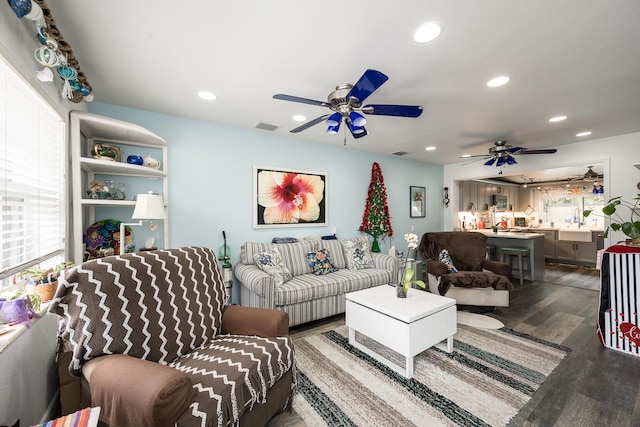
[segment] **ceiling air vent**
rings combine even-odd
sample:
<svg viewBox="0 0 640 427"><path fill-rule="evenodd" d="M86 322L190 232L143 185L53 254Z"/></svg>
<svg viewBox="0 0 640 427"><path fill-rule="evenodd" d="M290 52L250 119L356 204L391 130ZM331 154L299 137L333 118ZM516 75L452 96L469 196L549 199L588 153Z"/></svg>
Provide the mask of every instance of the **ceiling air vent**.
<svg viewBox="0 0 640 427"><path fill-rule="evenodd" d="M255 126L255 128L264 130L269 131L273 131L277 129L279 127L278 126L261 122L258 122Z"/></svg>
<svg viewBox="0 0 640 427"><path fill-rule="evenodd" d="M397 151L390 154L398 156L403 156L408 154L408 152L402 151Z"/></svg>

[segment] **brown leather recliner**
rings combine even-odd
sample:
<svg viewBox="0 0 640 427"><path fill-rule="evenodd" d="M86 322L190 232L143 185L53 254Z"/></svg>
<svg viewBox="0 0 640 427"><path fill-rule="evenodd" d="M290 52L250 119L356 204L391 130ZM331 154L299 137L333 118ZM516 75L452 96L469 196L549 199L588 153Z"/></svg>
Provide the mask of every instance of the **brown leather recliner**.
<svg viewBox="0 0 640 427"><path fill-rule="evenodd" d="M511 266L505 263L490 260L486 258L486 248L487 236L481 233L473 232L455 231L451 232L437 232L425 233L422 237L419 247L419 253L426 266L430 291L445 296L455 299L458 305L494 306L508 307L509 303L509 292L513 286L509 279L511 275ZM448 266L439 259L443 249L447 250L454 266L459 272L451 272Z"/></svg>

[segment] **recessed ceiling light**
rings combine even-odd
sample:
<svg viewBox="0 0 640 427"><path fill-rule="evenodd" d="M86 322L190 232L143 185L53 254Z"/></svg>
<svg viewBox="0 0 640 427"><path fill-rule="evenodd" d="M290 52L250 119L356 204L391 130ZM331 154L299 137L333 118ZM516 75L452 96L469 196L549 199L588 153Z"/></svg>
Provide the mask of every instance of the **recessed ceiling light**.
<svg viewBox="0 0 640 427"><path fill-rule="evenodd" d="M216 95L210 92L206 91L202 91L198 92L198 94L199 97L205 100L214 100L217 98Z"/></svg>
<svg viewBox="0 0 640 427"><path fill-rule="evenodd" d="M434 146L429 146L424 149L427 151L431 151L436 150L436 147Z"/></svg>
<svg viewBox="0 0 640 427"><path fill-rule="evenodd" d="M590 131L586 131L578 133L575 135L578 137L582 137L591 135L593 133Z"/></svg>
<svg viewBox="0 0 640 427"><path fill-rule="evenodd" d="M302 122L306 120L307 118L306 116L302 115L295 115L292 117L294 121L298 122Z"/></svg>
<svg viewBox="0 0 640 427"><path fill-rule="evenodd" d="M492 79L487 82L487 86L490 87L498 87L504 85L510 81L510 77L506 76L500 76Z"/></svg>
<svg viewBox="0 0 640 427"><path fill-rule="evenodd" d="M567 119L567 116L565 115L561 115L559 116L553 117L549 119L549 122L559 122Z"/></svg>
<svg viewBox="0 0 640 427"><path fill-rule="evenodd" d="M415 41L419 43L426 43L434 40L440 35L442 30L440 25L434 22L427 22L418 27L414 32L413 36Z"/></svg>
<svg viewBox="0 0 640 427"><path fill-rule="evenodd" d="M464 154L460 156L462 157L460 158L467 158L472 156L469 154Z"/></svg>

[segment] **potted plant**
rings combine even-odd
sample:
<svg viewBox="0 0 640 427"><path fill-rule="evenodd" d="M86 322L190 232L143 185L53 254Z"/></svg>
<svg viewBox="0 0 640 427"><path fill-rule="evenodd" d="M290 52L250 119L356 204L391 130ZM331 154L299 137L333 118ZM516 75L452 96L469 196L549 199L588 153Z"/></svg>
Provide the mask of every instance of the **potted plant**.
<svg viewBox="0 0 640 427"><path fill-rule="evenodd" d="M631 202L623 200L621 196L615 197L609 200L606 205L602 209L602 213L611 220L610 225L605 229L604 236L606 238L610 229L617 231L622 231L625 235L631 239L632 245L636 246L640 246L640 193ZM593 210L584 210L584 216L585 218L592 214ZM626 210L630 211L628 217L622 215Z"/></svg>
<svg viewBox="0 0 640 427"><path fill-rule="evenodd" d="M25 290L28 294L35 294L39 296L42 302L46 302L52 299L57 288L57 282L60 275L74 263L70 261L65 261L45 270L39 267L35 267L22 271L19 275L26 279Z"/></svg>

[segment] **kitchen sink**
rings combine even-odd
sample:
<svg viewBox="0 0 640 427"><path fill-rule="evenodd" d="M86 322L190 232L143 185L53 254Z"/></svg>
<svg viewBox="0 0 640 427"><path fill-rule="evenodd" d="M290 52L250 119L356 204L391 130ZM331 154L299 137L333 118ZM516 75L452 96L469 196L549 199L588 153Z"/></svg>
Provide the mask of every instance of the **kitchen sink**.
<svg viewBox="0 0 640 427"><path fill-rule="evenodd" d="M558 240L570 241L591 242L592 240L592 235L591 230L587 229L582 230L576 229L558 229Z"/></svg>

